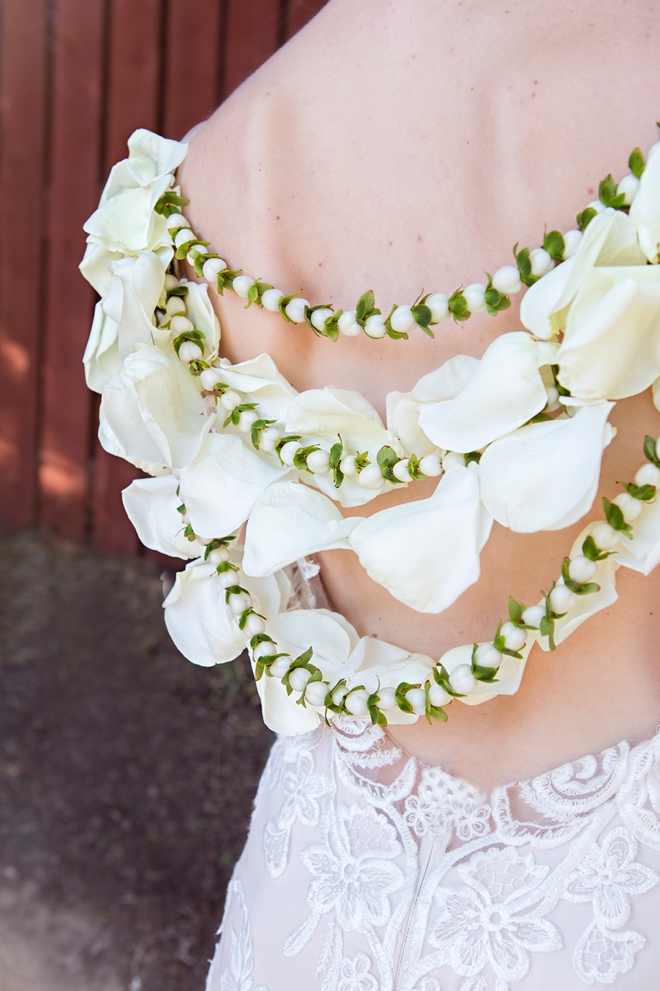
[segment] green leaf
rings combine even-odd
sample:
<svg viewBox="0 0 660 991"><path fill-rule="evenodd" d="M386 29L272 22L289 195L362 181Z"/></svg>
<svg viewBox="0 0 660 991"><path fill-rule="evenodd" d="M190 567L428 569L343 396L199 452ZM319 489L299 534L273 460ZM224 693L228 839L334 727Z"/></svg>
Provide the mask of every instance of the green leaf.
<svg viewBox="0 0 660 991"><path fill-rule="evenodd" d="M523 603L519 602L513 597L509 597L508 604L508 612L510 621L518 626L522 624L522 615L526 608Z"/></svg>
<svg viewBox="0 0 660 991"><path fill-rule="evenodd" d="M401 483L393 474L392 469L397 464L400 459L392 447L386 445L377 452L377 462L380 467L383 478L387 479L394 483Z"/></svg>
<svg viewBox="0 0 660 991"><path fill-rule="evenodd" d="M281 450L284 445L292 441L299 441L302 437L299 435L288 435L281 438L276 445L275 449L277 453L279 459L282 465L284 464L281 457Z"/></svg>
<svg viewBox="0 0 660 991"><path fill-rule="evenodd" d="M463 322L469 319L471 315L465 298L461 289L457 289L451 296L448 301L448 308L452 315L455 322Z"/></svg>
<svg viewBox="0 0 660 991"><path fill-rule="evenodd" d="M261 433L264 428L276 422L276 420L270 419L260 419L251 424L251 440L254 447L258 450L259 448Z"/></svg>
<svg viewBox="0 0 660 991"><path fill-rule="evenodd" d="M613 552L601 552L597 546L592 536L588 536L583 543L582 550L583 555L592 561L596 562L605 559L610 556Z"/></svg>
<svg viewBox="0 0 660 991"><path fill-rule="evenodd" d="M640 179L645 169L645 159L643 153L640 148L635 148L631 154L628 161L628 165L632 174L638 179Z"/></svg>
<svg viewBox="0 0 660 991"><path fill-rule="evenodd" d="M473 462L479 465L482 454L478 451L473 451L465 454L465 462L466 466Z"/></svg>
<svg viewBox="0 0 660 991"><path fill-rule="evenodd" d="M228 603L229 597L233 594L244 593L249 594L246 589L243 588L239 585L233 585L225 588L225 602Z"/></svg>
<svg viewBox="0 0 660 991"><path fill-rule="evenodd" d="M558 379L559 369L559 365L551 365L551 370L553 374L554 382L560 396L565 397L571 395L570 391L563 387L560 383Z"/></svg>
<svg viewBox="0 0 660 991"><path fill-rule="evenodd" d="M432 320L432 310L424 303L419 303L411 308L412 314L417 324L422 328L428 328Z"/></svg>
<svg viewBox="0 0 660 991"><path fill-rule="evenodd" d="M287 296L281 297L278 303L278 308L281 315L285 322L290 323L294 322L285 312L287 304L296 297L297 297L302 290L300 290Z"/></svg>
<svg viewBox="0 0 660 991"><path fill-rule="evenodd" d="M405 332L399 332L393 329L391 325L391 317L397 308L397 304L394 304L385 322L386 330L387 335L392 339L396 340L403 339L408 339L408 334Z"/></svg>
<svg viewBox="0 0 660 991"><path fill-rule="evenodd" d="M511 299L493 287L492 282L492 278L490 274L486 272L488 279L485 295L486 308L490 315L497 315L497 313L507 309L511 306Z"/></svg>
<svg viewBox="0 0 660 991"><path fill-rule="evenodd" d="M626 523L622 512L619 506L611 502L604 496L602 502L603 509L608 523L616 530L623 533L628 536L632 536L632 527Z"/></svg>
<svg viewBox="0 0 660 991"><path fill-rule="evenodd" d="M540 632L542 636L547 636L549 640L549 644L551 651L556 649L554 638L555 619L551 616L545 615L541 621L540 628Z"/></svg>
<svg viewBox="0 0 660 991"><path fill-rule="evenodd" d="M375 306L375 298L373 290L367 290L360 298L356 306L356 321L363 327L366 319L374 310Z"/></svg>
<svg viewBox="0 0 660 991"><path fill-rule="evenodd" d="M576 221L581 232L584 232L590 223L597 214L597 211L592 207L588 207L576 216Z"/></svg>
<svg viewBox="0 0 660 991"><path fill-rule="evenodd" d="M178 212L176 208L189 205L189 200L179 195L172 190L166 190L159 198L154 207L155 212L163 216L168 217L173 213Z"/></svg>
<svg viewBox="0 0 660 991"><path fill-rule="evenodd" d="M406 692L412 688L417 688L421 687L421 683L415 684L410 684L402 681L397 687L395 691L395 696L399 709L404 712L411 714L414 713L413 707L409 701L405 696Z"/></svg>
<svg viewBox="0 0 660 991"><path fill-rule="evenodd" d="M619 209L625 205L625 198L624 194L617 194L617 186L611 174L609 174L599 183L599 199L605 207L609 207Z"/></svg>
<svg viewBox="0 0 660 991"><path fill-rule="evenodd" d="M529 248L522 248L519 252L517 243L513 250L514 255L521 279L525 285L530 286L534 284L537 280L532 274L532 268Z"/></svg>
<svg viewBox="0 0 660 991"><path fill-rule="evenodd" d="M301 448L295 453L293 464L298 470L303 471L310 472L310 470L307 466L307 458L309 454L320 449L319 445L310 445L306 447Z"/></svg>
<svg viewBox="0 0 660 991"><path fill-rule="evenodd" d="M643 450L646 458L657 467L660 467L660 460L657 455L656 440L652 437L647 435L645 438Z"/></svg>
<svg viewBox="0 0 660 991"><path fill-rule="evenodd" d="M624 486L627 492L640 501L650 501L655 498L657 491L654 485L648 484L641 486L637 486L633 483L628 483Z"/></svg>
<svg viewBox="0 0 660 991"><path fill-rule="evenodd" d="M545 234L543 243L543 247L555 261L562 261L565 249L565 242L563 236L559 231L554 230Z"/></svg>
<svg viewBox="0 0 660 991"><path fill-rule="evenodd" d="M200 240L195 238L183 243L176 249L175 256L176 259L181 260L185 259L189 251L196 245L200 245L203 247L208 247L209 242Z"/></svg>
<svg viewBox="0 0 660 991"><path fill-rule="evenodd" d="M186 285L181 285L167 292L167 297L168 301L171 297L185 297L189 292L189 287Z"/></svg>
<svg viewBox="0 0 660 991"><path fill-rule="evenodd" d="M424 480L426 477L419 468L419 460L416 455L412 454L408 460L408 473L413 480Z"/></svg>

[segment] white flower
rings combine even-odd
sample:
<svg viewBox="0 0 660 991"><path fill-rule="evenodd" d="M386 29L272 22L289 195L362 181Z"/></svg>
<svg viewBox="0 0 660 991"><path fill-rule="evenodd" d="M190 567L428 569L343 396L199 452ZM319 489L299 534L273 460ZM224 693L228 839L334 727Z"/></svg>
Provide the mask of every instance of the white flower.
<svg viewBox="0 0 660 991"><path fill-rule="evenodd" d="M176 646L187 659L202 666L209 666L233 660L245 649L247 637L239 628L237 619L227 605L224 587L220 583L215 567L199 559L188 564L185 570L177 573L175 585L163 604L167 628ZM249 579L249 587L240 569L236 574L236 584L249 589L255 611L267 617L276 615L285 606L289 596L290 584L283 574L262 579ZM240 554L232 552L231 563L240 564Z"/></svg>
<svg viewBox="0 0 660 991"><path fill-rule="evenodd" d="M613 930L594 921L585 930L575 948L573 959L575 969L577 974L585 984L613 985L620 975L628 973L634 965L636 955L646 944L646 938L634 930Z"/></svg>
<svg viewBox="0 0 660 991"><path fill-rule="evenodd" d="M180 471L180 486L181 496L195 532L204 537L213 537L233 532L247 520L257 499L264 489L287 473L288 469L263 457L237 435L226 433L207 433L197 453Z"/></svg>
<svg viewBox="0 0 660 991"><path fill-rule="evenodd" d="M96 306L93 324L83 359L85 367L87 386L100 393L109 380L121 367L122 362L131 351L137 342L151 343L154 329L153 314L163 289L165 269L161 256L152 252L141 252L135 257L124 258L111 263L112 272L107 294Z"/></svg>
<svg viewBox="0 0 660 991"><path fill-rule="evenodd" d="M397 438L385 428L376 410L360 393L327 387L300 393L290 403L286 419L287 434L302 435L305 445L322 441L325 445L331 437L334 444L341 436L345 453L353 454L367 451L371 462L375 462L378 450L384 446L390 446L399 454L403 453ZM313 484L346 507L363 505L375 497L375 490L369 490L350 477L345 477L340 488L335 488L332 475L314 475Z"/></svg>
<svg viewBox="0 0 660 991"><path fill-rule="evenodd" d="M462 390L453 399L427 405L420 413L419 425L431 441L440 448L465 453L481 449L494 440L522 425L543 409L547 402L547 393L539 370L540 366L554 363L556 345L537 341L523 331L501 335L487 348L476 370Z"/></svg>
<svg viewBox="0 0 660 991"><path fill-rule="evenodd" d="M345 958L340 963L337 991L377 991L378 983L371 971L371 961L366 954L359 952L353 959Z"/></svg>
<svg viewBox="0 0 660 991"><path fill-rule="evenodd" d="M350 807L338 805L334 816L324 824L321 844L307 848L300 855L301 861L312 875L307 897L308 904L315 913L321 914L334 911L339 926L344 932L363 931L367 927L380 927L387 923L391 914L390 896L404 885L404 876L399 866L391 862L403 852L395 829L385 816L370 807L355 804Z"/></svg>
<svg viewBox="0 0 660 991"><path fill-rule="evenodd" d="M112 377L103 390L102 408L105 419L105 435L112 437L128 459L177 468L189 463L200 450L204 433L210 428L210 422L204 414L204 402L189 372L172 352L165 354L153 345L137 344L135 350L127 356L121 369Z"/></svg>
<svg viewBox="0 0 660 991"><path fill-rule="evenodd" d="M592 902L596 921L606 927L619 928L627 923L631 913L630 895L645 893L657 884L660 879L654 871L642 864L636 862L638 843L625 826L611 830L605 837L601 845L591 845L579 865L566 879L563 896L567 901L575 903Z"/></svg>
<svg viewBox="0 0 660 991"><path fill-rule="evenodd" d="M580 408L572 418L563 418L527 425L494 442L483 453L479 466L481 497L486 508L498 523L517 532L532 532L561 529L581 519L591 507L597 492L602 452L612 438L612 431L606 420L614 404L603 402Z"/></svg>
<svg viewBox="0 0 660 991"><path fill-rule="evenodd" d="M452 399L462 391L479 366L479 359L465 355L457 355L446 362L436 370L422 377L409 393L392 392L387 395L387 421L389 430L400 438L407 454L414 453L420 458L434 450L436 446L426 435L419 425L420 412L427 404L443 402Z"/></svg>
<svg viewBox="0 0 660 991"><path fill-rule="evenodd" d="M633 537L624 537L622 541L623 546L616 551L614 558L621 565L640 572L645 575L649 575L660 562L660 500L656 498L653 502L642 503L642 511L639 516L633 523Z"/></svg>
<svg viewBox="0 0 660 991"><path fill-rule="evenodd" d="M276 615L269 619L266 630L276 643L278 653L288 653L293 661L310 647L314 650L310 663L322 669L325 680L332 681L358 642L357 633L343 617L327 610L314 610L297 610ZM264 719L267 726L275 732L287 735L301 735L315 728L321 721L319 714L310 706L296 705L296 697L287 695L286 690L279 679L264 674L257 684L257 689L261 699Z"/></svg>
<svg viewBox="0 0 660 991"><path fill-rule="evenodd" d="M484 793L479 789L448 774L441 767L424 767L416 793L408 796L405 802L405 820L420 838L429 831L437 834L446 829L464 842L483 836L490 832L491 807L484 800Z"/></svg>
<svg viewBox="0 0 660 991"><path fill-rule="evenodd" d="M136 529L139 539L145 546L168 556L186 559L194 558L204 554L205 547L196 540L190 541L184 534L185 525L177 508L182 503L177 493L178 482L173 475L168 474L160 477L134 480L122 493L122 500L127 514Z"/></svg>
<svg viewBox="0 0 660 991"><path fill-rule="evenodd" d="M630 217L636 226L641 247L647 259L652 263L658 263L660 248L660 142L652 147L649 153L645 169L642 175L640 185L630 210Z"/></svg>
<svg viewBox="0 0 660 991"><path fill-rule="evenodd" d="M344 519L335 505L323 494L295 481L279 481L265 489L254 504L246 529L244 566L248 574L262 575L270 573L294 561L324 549L343 548L350 550L349 535L361 521L360 516Z"/></svg>
<svg viewBox="0 0 660 991"><path fill-rule="evenodd" d="M430 498L403 504L379 512L360 523L350 535L349 541L370 577L386 588L398 600L421 612L441 612L457 599L463 591L478 579L480 571L479 554L489 536L492 520L481 504L477 474L469 469L456 465L447 471Z"/></svg>
<svg viewBox="0 0 660 991"><path fill-rule="evenodd" d="M264 419L272 419L284 425L291 400L297 396L297 392L279 372L272 358L267 354L262 354L254 358L232 365L226 359L222 359L218 371L222 376L222 381L235 390L248 396L250 402L257 402L259 416Z"/></svg>
<svg viewBox="0 0 660 991"><path fill-rule="evenodd" d="M488 963L500 981L521 981L528 972L530 965L529 951L546 952L561 949L562 939L556 927L547 920L534 917L533 911L517 908L516 903L524 902L521 896L532 894L549 873L549 867L535 863L532 853L524 857L513 848L493 849L475 855L457 868L466 885L461 889L438 888L436 898L443 908L428 937L430 944L444 952L453 971L460 976L477 976Z"/></svg>

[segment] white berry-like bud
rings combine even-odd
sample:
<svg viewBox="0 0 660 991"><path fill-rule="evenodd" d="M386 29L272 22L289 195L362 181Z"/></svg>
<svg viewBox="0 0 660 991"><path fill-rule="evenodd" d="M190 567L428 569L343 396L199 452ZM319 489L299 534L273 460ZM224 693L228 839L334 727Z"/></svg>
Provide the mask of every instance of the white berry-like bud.
<svg viewBox="0 0 660 991"><path fill-rule="evenodd" d="M521 629L511 622L506 622L501 626L500 634L504 639L505 645L509 650L519 651L525 645L527 637L526 631Z"/></svg>
<svg viewBox="0 0 660 991"><path fill-rule="evenodd" d="M351 310L343 312L338 321L338 328L341 334L348 337L352 337L360 335L362 331L362 327L357 323L355 310Z"/></svg>
<svg viewBox="0 0 660 991"><path fill-rule="evenodd" d="M200 382L203 388L208 391L212 390L218 382L222 381L223 376L219 369L213 368L207 368L202 371L200 375Z"/></svg>
<svg viewBox="0 0 660 991"><path fill-rule="evenodd" d="M261 641L256 646L252 654L255 661L267 656L272 656L278 652L276 644L269 641Z"/></svg>
<svg viewBox="0 0 660 991"><path fill-rule="evenodd" d="M285 308L285 313L293 323L302 323L305 319L305 309L309 306L309 302L305 299L296 297L289 302Z"/></svg>
<svg viewBox="0 0 660 991"><path fill-rule="evenodd" d="M397 706L395 691L393 688L380 688L378 695L378 708L384 711L389 711Z"/></svg>
<svg viewBox="0 0 660 991"><path fill-rule="evenodd" d="M265 427L261 433L260 442L260 449L267 453L273 453L280 438L280 432L276 429L272 427Z"/></svg>
<svg viewBox="0 0 660 991"><path fill-rule="evenodd" d="M185 341L180 345L178 353L180 360L188 363L200 359L203 355L203 351L197 343L190 341Z"/></svg>
<svg viewBox="0 0 660 991"><path fill-rule="evenodd" d="M408 459L402 459L395 464L392 470L392 472L395 478L402 482L407 482L411 480L411 477L408 471Z"/></svg>
<svg viewBox="0 0 660 991"><path fill-rule="evenodd" d="M243 632L246 637L250 638L255 635L265 632L265 623L263 619L254 613L248 615Z"/></svg>
<svg viewBox="0 0 660 991"><path fill-rule="evenodd" d="M596 574L598 569L597 563L583 555L578 555L570 561L568 568L569 577L578 584L584 584L591 581Z"/></svg>
<svg viewBox="0 0 660 991"><path fill-rule="evenodd" d="M566 586L562 584L558 584L552 590L549 595L549 600L550 606L553 612L560 615L567 613L575 603L578 597Z"/></svg>
<svg viewBox="0 0 660 991"><path fill-rule="evenodd" d="M606 208L600 199L592 201L588 204L587 209L592 209L598 214L602 213Z"/></svg>
<svg viewBox="0 0 660 991"><path fill-rule="evenodd" d="M286 674L291 663L291 658L287 655L276 659L270 666L269 669L272 676L281 680Z"/></svg>
<svg viewBox="0 0 660 991"><path fill-rule="evenodd" d="M281 290L274 288L265 291L262 295L261 300L264 308L269 311L276 312L279 310L279 300L283 298L284 294Z"/></svg>
<svg viewBox="0 0 660 991"><path fill-rule="evenodd" d="M307 466L312 473L317 474L326 474L329 470L329 455L327 451L321 450L313 451L307 456Z"/></svg>
<svg viewBox="0 0 660 991"><path fill-rule="evenodd" d="M358 689L346 695L345 706L347 711L351 714L357 716L364 716L368 713L367 700L370 694L364 689Z"/></svg>
<svg viewBox="0 0 660 991"><path fill-rule="evenodd" d="M583 235L581 231L576 229L568 230L563 236L565 246L563 255L563 259L566 260L574 255L577 251Z"/></svg>
<svg viewBox="0 0 660 991"><path fill-rule="evenodd" d="M311 315L311 321L313 326L319 331L323 331L325 326L325 321L333 315L333 310L327 307L314 310Z"/></svg>
<svg viewBox="0 0 660 991"><path fill-rule="evenodd" d="M632 174L628 174L621 179L617 186L617 194L624 194L625 199L624 201L626 206L630 206L634 199L640 186L640 180Z"/></svg>
<svg viewBox="0 0 660 991"><path fill-rule="evenodd" d="M174 335L178 336L194 329L194 325L192 323L186 316L180 315L176 315L171 318L170 325L170 329Z"/></svg>
<svg viewBox="0 0 660 991"><path fill-rule="evenodd" d="M174 230L178 228L186 227L187 223L184 217L181 213L173 213L166 219L166 226L168 230Z"/></svg>
<svg viewBox="0 0 660 991"><path fill-rule="evenodd" d="M385 317L381 314L373 314L365 320L365 332L371 339L382 339L386 334Z"/></svg>
<svg viewBox="0 0 660 991"><path fill-rule="evenodd" d="M637 472L634 479L636 485L639 487L649 484L659 489L660 485L660 469L650 462L643 465Z"/></svg>
<svg viewBox="0 0 660 991"><path fill-rule="evenodd" d="M234 615L241 615L246 609L251 607L252 603L251 597L243 592L238 593L232 593L229 597L228 604L231 611Z"/></svg>
<svg viewBox="0 0 660 991"><path fill-rule="evenodd" d="M174 242L177 249L183 244L195 239L195 235L193 231L187 227L182 229L176 234Z"/></svg>
<svg viewBox="0 0 660 991"><path fill-rule="evenodd" d="M449 682L452 689L460 695L466 695L473 691L477 686L477 681L472 673L470 665L466 664L461 664L456 667L449 677Z"/></svg>
<svg viewBox="0 0 660 991"><path fill-rule="evenodd" d="M283 463L291 467L294 463L294 458L300 448L300 444L296 441L290 441L284 444L280 450L280 457Z"/></svg>
<svg viewBox="0 0 660 991"><path fill-rule="evenodd" d="M412 329L415 325L415 319L410 306L404 305L396 308L392 314L390 321L392 329L398 332L406 333Z"/></svg>
<svg viewBox="0 0 660 991"><path fill-rule="evenodd" d="M463 291L463 295L466 300L469 309L471 313L477 313L486 309L485 294L485 285L478 283L467 286Z"/></svg>
<svg viewBox="0 0 660 991"><path fill-rule="evenodd" d="M495 289L502 294L509 296L520 292L522 285L519 271L517 267L512 265L506 265L499 269L493 277L492 284Z"/></svg>
<svg viewBox="0 0 660 991"><path fill-rule="evenodd" d="M247 275L243 274L237 276L233 279L232 286L233 290L242 298L247 298L249 291L255 283L254 279Z"/></svg>
<svg viewBox="0 0 660 991"><path fill-rule="evenodd" d="M233 390L228 390L221 396L220 403L223 408L229 412L233 411L237 406L241 404L241 396Z"/></svg>
<svg viewBox="0 0 660 991"><path fill-rule="evenodd" d="M621 509L626 523L631 523L636 520L642 511L643 505L641 501L627 492L617 495L613 502Z"/></svg>
<svg viewBox="0 0 660 991"><path fill-rule="evenodd" d="M235 585L237 582L236 572L232 570L223 572L218 575L218 581L223 588L227 588L232 585Z"/></svg>
<svg viewBox="0 0 660 991"><path fill-rule="evenodd" d="M449 315L448 298L444 293L437 293L427 299L426 304L432 312L432 322L437 323L447 319Z"/></svg>
<svg viewBox="0 0 660 991"><path fill-rule="evenodd" d="M210 564L216 566L229 561L230 559L230 553L228 548L223 546L214 549L210 551L207 559Z"/></svg>
<svg viewBox="0 0 660 991"><path fill-rule="evenodd" d="M591 534L596 545L600 551L610 551L615 549L618 545L620 541L620 535L608 522L602 522L597 525Z"/></svg>
<svg viewBox="0 0 660 991"><path fill-rule="evenodd" d="M289 675L289 685L294 691L303 692L305 689L311 677L311 672L301 666L292 670Z"/></svg>
<svg viewBox="0 0 660 991"><path fill-rule="evenodd" d="M490 643L479 644L475 652L475 659L477 664L482 667L497 668L501 665L502 659L502 654Z"/></svg>
<svg viewBox="0 0 660 991"><path fill-rule="evenodd" d="M340 460L340 469L344 475L350 477L357 474L357 470L355 462L355 455L347 455Z"/></svg>
<svg viewBox="0 0 660 991"><path fill-rule="evenodd" d="M341 705L346 695L348 690L344 684L343 686L339 686L333 691L332 696L332 701L334 705L339 706Z"/></svg>
<svg viewBox="0 0 660 991"><path fill-rule="evenodd" d="M249 433L253 423L260 419L259 414L254 410L241 411L238 426L239 431L245 433Z"/></svg>
<svg viewBox="0 0 660 991"><path fill-rule="evenodd" d="M458 465L465 467L466 462L465 459L465 455L458 452L450 451L445 454L442 459L442 466L445 471L454 465Z"/></svg>
<svg viewBox="0 0 660 991"><path fill-rule="evenodd" d="M186 305L184 299L179 296L172 296L167 300L166 311L170 316L181 315L185 315L186 311Z"/></svg>
<svg viewBox="0 0 660 991"><path fill-rule="evenodd" d="M420 688L412 688L406 692L405 697L412 707L415 714L422 715L426 713L426 698L425 691Z"/></svg>
<svg viewBox="0 0 660 991"><path fill-rule="evenodd" d="M435 683L430 686L428 698L431 704L436 707L441 707L446 705L450 702L452 697L449 695L441 685Z"/></svg>
<svg viewBox="0 0 660 991"><path fill-rule="evenodd" d="M545 605L540 604L534 606L528 607L523 613L521 618L523 623L527 626L538 629L542 620L546 614L546 610Z"/></svg>
<svg viewBox="0 0 660 991"><path fill-rule="evenodd" d="M319 680L307 683L305 691L305 698L308 703L315 707L322 707L324 706L329 687L327 683Z"/></svg>
<svg viewBox="0 0 660 991"><path fill-rule="evenodd" d="M210 258L205 261L202 270L203 276L207 281L215 284L218 274L226 268L226 262L220 258Z"/></svg>
<svg viewBox="0 0 660 991"><path fill-rule="evenodd" d="M419 463L419 470L425 475L429 477L436 477L441 475L443 470L441 459L439 454L435 452L432 452L421 459Z"/></svg>
<svg viewBox="0 0 660 991"><path fill-rule="evenodd" d="M382 488L384 481L380 466L376 463L371 463L362 469L358 477L359 484L368 489L378 489Z"/></svg>
<svg viewBox="0 0 660 991"><path fill-rule="evenodd" d="M164 287L167 292L170 292L179 287L179 281L175 275L169 273L165 275Z"/></svg>
<svg viewBox="0 0 660 991"><path fill-rule="evenodd" d="M548 412L552 412L560 408L559 393L557 388L553 385L546 385L547 401L546 408Z"/></svg>
<svg viewBox="0 0 660 991"><path fill-rule="evenodd" d="M531 264L531 274L536 278L540 278L554 268L554 261L548 252L543 248L536 248L531 251L529 256Z"/></svg>

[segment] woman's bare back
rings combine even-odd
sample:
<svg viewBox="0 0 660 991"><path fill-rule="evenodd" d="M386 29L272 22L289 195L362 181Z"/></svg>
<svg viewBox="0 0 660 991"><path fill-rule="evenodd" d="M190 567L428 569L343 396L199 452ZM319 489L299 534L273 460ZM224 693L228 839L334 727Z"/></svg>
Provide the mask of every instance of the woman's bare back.
<svg viewBox="0 0 660 991"><path fill-rule="evenodd" d="M385 307L412 300L421 290L452 291L511 261L512 244L538 245L546 228L569 229L607 171L622 176L630 149L657 141L656 120L660 111L660 6L642 2L432 2L428 0L331 0L318 17L228 100L195 136L181 176L192 222L233 265L291 291L302 288L309 301L350 308L368 287ZM626 738L634 742L653 734L660 719L659 612L660 575L647 578L625 571L619 578L621 602L584 626L552 656L533 651L519 694L472 708L453 703L448 725L397 728L396 737L419 756L485 787L534 774ZM355 557L336 550L322 555L324 580L334 605L361 631L436 656L458 643L490 637L511 593L530 603L549 585L582 524L565 531L522 536L496 527L482 556L482 579L440 616L419 615L396 601L366 576ZM224 354L236 361L269 351L285 376L299 389L333 385L360 390L382 413L386 392L409 389L420 376L459 352L479 356L495 336L519 327L516 308L497 316L475 315L467 325L442 323L433 342L420 333L409 341L317 340L305 326L284 326L276 316L213 294L222 324ZM622 402L613 415L620 434L603 459L602 493L611 495L638 467L643 434L658 435L658 415L647 395ZM402 499L426 497L430 482L380 498L374 509Z"/></svg>

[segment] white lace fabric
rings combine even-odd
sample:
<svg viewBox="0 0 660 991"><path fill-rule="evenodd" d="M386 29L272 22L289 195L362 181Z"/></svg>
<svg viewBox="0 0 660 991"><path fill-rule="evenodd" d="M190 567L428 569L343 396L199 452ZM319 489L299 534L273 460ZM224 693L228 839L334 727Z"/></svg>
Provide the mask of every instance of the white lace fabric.
<svg viewBox="0 0 660 991"><path fill-rule="evenodd" d="M208 978L207 991L555 991L605 985L628 991L654 991L660 984L660 940L656 937L660 908L660 735L634 748L625 743L526 781L487 793L402 753L379 728L345 720L302 737L277 740L261 780L247 844L230 884L221 939Z"/></svg>

